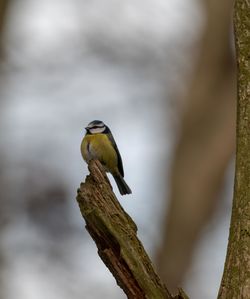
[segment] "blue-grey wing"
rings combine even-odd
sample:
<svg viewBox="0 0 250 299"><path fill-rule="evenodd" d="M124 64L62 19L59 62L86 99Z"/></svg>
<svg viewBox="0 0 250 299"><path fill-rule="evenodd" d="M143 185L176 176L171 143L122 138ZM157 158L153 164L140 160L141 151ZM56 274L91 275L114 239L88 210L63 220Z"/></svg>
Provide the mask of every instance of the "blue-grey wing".
<svg viewBox="0 0 250 299"><path fill-rule="evenodd" d="M121 156L115 141L113 136L111 132L107 134L109 139L111 142L117 154L118 162L118 169L120 173L122 176L123 178L124 176L123 164L122 161Z"/></svg>

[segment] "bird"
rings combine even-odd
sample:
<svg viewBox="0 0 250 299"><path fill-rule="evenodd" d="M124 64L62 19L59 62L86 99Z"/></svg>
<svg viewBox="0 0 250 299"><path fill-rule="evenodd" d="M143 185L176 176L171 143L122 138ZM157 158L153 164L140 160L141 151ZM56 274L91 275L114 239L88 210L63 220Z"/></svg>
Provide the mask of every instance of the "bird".
<svg viewBox="0 0 250 299"><path fill-rule="evenodd" d="M124 173L122 159L114 138L108 126L103 122L99 120L92 121L85 127L86 133L81 143L81 153L83 158L87 164L93 159L99 160L103 166L106 172L111 173L116 183L118 188L121 195L131 194L132 192L127 184L124 179Z"/></svg>

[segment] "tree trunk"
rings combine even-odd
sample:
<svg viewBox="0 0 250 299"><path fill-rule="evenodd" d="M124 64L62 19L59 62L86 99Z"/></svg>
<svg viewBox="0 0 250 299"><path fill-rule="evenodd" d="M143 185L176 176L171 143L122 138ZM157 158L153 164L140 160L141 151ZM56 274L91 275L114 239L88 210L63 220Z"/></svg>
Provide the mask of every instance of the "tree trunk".
<svg viewBox="0 0 250 299"><path fill-rule="evenodd" d="M250 48L250 5L248 0L236 0L234 18L236 51L238 72L237 81L238 92L237 107L237 139L236 162L236 167L233 204L229 240L226 259L223 276L218 297L218 299L245 299L250 298L250 58L249 54Z"/></svg>

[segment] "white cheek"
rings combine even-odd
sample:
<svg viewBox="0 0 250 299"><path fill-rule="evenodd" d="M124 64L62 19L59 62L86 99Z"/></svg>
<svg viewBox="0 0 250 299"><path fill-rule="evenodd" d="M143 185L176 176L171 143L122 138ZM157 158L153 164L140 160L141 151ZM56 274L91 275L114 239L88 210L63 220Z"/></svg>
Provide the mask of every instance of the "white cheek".
<svg viewBox="0 0 250 299"><path fill-rule="evenodd" d="M90 131L92 134L96 134L101 133L105 131L105 127L101 127L103 128L94 128L90 129Z"/></svg>

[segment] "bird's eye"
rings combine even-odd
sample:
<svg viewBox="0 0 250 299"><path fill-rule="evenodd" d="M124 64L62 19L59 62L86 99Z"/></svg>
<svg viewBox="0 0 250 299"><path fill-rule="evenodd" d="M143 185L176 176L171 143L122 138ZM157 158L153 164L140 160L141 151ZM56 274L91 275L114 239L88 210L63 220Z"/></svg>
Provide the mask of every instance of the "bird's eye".
<svg viewBox="0 0 250 299"><path fill-rule="evenodd" d="M105 126L94 126L90 129L101 129L105 128Z"/></svg>

